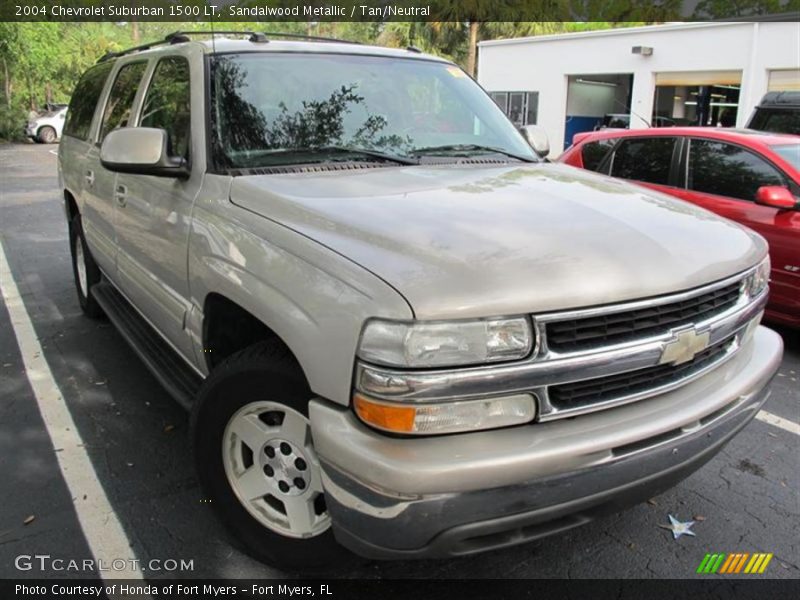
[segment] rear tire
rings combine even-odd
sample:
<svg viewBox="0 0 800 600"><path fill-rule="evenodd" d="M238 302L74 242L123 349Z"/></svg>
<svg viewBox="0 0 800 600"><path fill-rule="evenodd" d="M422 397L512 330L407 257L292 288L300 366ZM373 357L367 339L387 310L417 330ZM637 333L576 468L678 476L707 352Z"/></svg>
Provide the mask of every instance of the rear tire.
<svg viewBox="0 0 800 600"><path fill-rule="evenodd" d="M79 214L74 215L69 225L69 235L73 274L80 306L84 314L89 317L95 319L101 318L104 314L102 309L93 297L91 287L101 281L102 275L89 250L83 234L81 219Z"/></svg>
<svg viewBox="0 0 800 600"><path fill-rule="evenodd" d="M319 570L348 561L353 556L336 542L324 501L320 465L313 448L308 420L308 402L312 395L301 369L289 351L278 339L255 344L231 356L216 368L201 387L192 417L193 444L198 474L208 498L219 517L253 557L279 568Z"/></svg>
<svg viewBox="0 0 800 600"><path fill-rule="evenodd" d="M40 143L50 144L57 142L57 136L56 132L54 128L49 126L44 126L39 130L37 138Z"/></svg>

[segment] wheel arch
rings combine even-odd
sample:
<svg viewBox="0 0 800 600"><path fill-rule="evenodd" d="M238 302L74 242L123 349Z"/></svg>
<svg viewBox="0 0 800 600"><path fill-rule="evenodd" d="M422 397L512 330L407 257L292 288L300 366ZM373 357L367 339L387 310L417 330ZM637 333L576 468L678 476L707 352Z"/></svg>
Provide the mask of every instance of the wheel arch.
<svg viewBox="0 0 800 600"><path fill-rule="evenodd" d="M274 340L284 347L300 365L296 355L283 338L261 319L224 294L216 291L207 294L203 304L202 343L204 361L209 372L231 355L261 341Z"/></svg>
<svg viewBox="0 0 800 600"><path fill-rule="evenodd" d="M79 208L76 200L73 194L69 190L65 189L64 194L65 210L67 221L70 222L73 217L80 214Z"/></svg>
<svg viewBox="0 0 800 600"><path fill-rule="evenodd" d="M344 406L350 405L355 360L362 327L367 319L377 317L400 319L413 318L413 312L400 294L369 271L325 247L267 219L256 218L225 200L208 201L200 198L194 214L195 225L190 240L188 267L193 308L188 316L187 329L194 340L196 360L202 371L207 368L204 343L210 338L203 333L213 330L213 306L221 296L247 313L286 345L298 362L313 394ZM210 297L212 306L210 327L205 312Z"/></svg>

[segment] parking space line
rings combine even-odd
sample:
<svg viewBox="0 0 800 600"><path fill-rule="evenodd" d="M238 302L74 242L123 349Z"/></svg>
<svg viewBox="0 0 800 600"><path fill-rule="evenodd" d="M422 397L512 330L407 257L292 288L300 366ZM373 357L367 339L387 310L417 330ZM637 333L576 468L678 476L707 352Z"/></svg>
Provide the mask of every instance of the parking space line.
<svg viewBox="0 0 800 600"><path fill-rule="evenodd" d="M46 360L32 323L10 269L3 246L0 239L0 290L8 311L25 369L47 432L54 448L61 449L55 454L62 475L73 498L77 499L73 504L87 543L95 559L109 566L116 558L125 561L125 568L119 571L110 569L100 572L103 579L142 579L141 571L132 569L131 561L136 558L126 535L105 493L57 384Z"/></svg>
<svg viewBox="0 0 800 600"><path fill-rule="evenodd" d="M757 419L768 424L778 427L796 435L800 435L800 425L792 421L783 418L762 409L756 416Z"/></svg>

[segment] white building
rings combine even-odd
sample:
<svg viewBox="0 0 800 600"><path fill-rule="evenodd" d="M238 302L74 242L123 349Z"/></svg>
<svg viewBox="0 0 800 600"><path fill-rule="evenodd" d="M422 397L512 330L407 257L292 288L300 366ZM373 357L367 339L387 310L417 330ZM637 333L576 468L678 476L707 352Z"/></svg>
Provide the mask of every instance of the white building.
<svg viewBox="0 0 800 600"><path fill-rule="evenodd" d="M708 22L671 24L480 42L478 80L518 125L535 123L547 129L554 155L570 144L574 133L593 129L603 121L629 122L631 128L644 128L650 125L687 124L745 126L754 108L768 90L800 90L800 23L763 21L743 23Z"/></svg>

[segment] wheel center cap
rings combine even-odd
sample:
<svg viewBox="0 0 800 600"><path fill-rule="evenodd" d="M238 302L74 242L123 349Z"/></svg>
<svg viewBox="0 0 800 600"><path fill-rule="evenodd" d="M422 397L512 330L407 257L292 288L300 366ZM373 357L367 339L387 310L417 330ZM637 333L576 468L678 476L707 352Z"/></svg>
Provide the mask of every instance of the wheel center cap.
<svg viewBox="0 0 800 600"><path fill-rule="evenodd" d="M279 492L284 495L293 496L300 495L309 487L310 479L310 472L306 458L303 452L292 443L286 440L278 438L273 438L264 445L261 454L262 467L266 478L277 487Z"/></svg>

